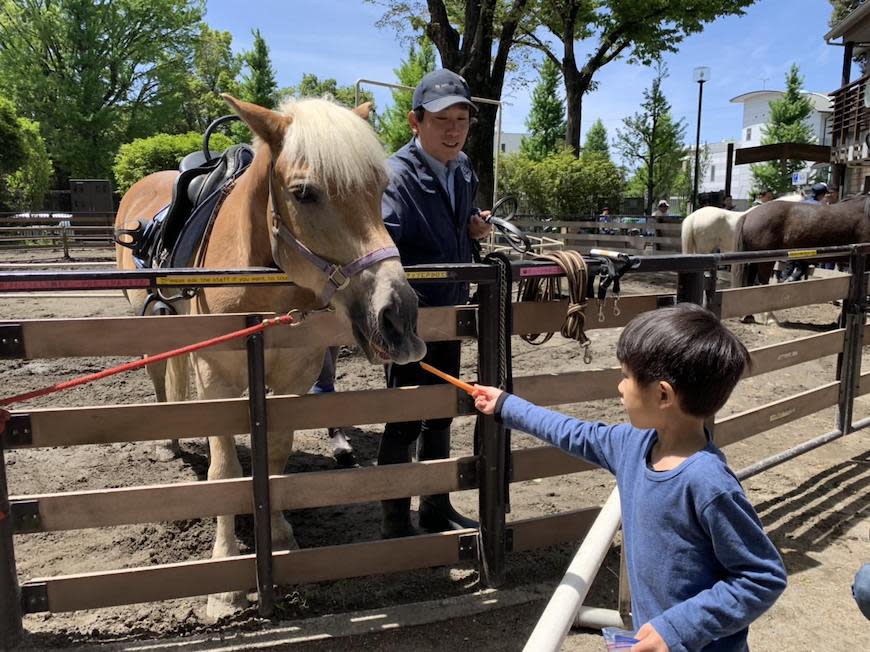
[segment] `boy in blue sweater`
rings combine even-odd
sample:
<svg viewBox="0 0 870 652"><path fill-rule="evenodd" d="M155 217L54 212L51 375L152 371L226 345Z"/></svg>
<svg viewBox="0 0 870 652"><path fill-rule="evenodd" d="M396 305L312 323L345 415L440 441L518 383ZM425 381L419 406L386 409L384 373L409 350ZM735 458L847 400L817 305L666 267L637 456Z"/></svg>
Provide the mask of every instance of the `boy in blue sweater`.
<svg viewBox="0 0 870 652"><path fill-rule="evenodd" d="M543 408L493 387L475 386L475 407L485 414L494 414L509 428L525 431L614 473L621 496L624 548L628 566L634 623L641 625L632 652L747 651L748 626L774 603L786 586L786 573L781 559L732 471L704 428L704 421L723 406L750 362L746 347L709 312L686 303L641 314L629 323L619 338L616 353L624 374L618 388L631 424L610 425L574 419Z"/></svg>

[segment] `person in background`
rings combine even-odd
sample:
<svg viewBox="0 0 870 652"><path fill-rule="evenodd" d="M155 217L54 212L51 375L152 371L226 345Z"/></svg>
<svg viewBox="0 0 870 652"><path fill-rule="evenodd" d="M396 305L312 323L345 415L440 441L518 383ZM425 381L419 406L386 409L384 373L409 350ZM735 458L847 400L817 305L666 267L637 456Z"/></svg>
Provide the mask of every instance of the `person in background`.
<svg viewBox="0 0 870 652"><path fill-rule="evenodd" d="M403 265L472 262L472 242L486 237L492 228L487 221L491 211L478 211L473 205L479 182L468 157L462 152L476 111L466 81L454 72L444 69L425 75L414 91L408 120L414 135L412 140L388 159L390 179L382 199L382 211L385 224L400 252ZM378 465L410 462L410 444L417 442L417 458L422 461L449 458L451 417L387 424L379 448ZM451 504L448 494L421 496L419 511L419 527L431 532L477 527L477 522L458 513ZM422 307L464 305L469 297L468 283L412 283ZM410 519L410 497L382 501L383 517L381 533L384 539L418 534ZM460 369L460 341L436 341L428 343L424 362L457 377ZM414 363L406 365L391 364L386 367L388 388L444 383Z"/></svg>
<svg viewBox="0 0 870 652"><path fill-rule="evenodd" d="M764 188L758 192L752 204L753 206L757 206L768 202L773 199L773 194L772 190L768 188Z"/></svg>
<svg viewBox="0 0 870 652"><path fill-rule="evenodd" d="M343 429L339 427L331 427L327 429L333 456L338 466L344 468L354 468L359 466L354 454L353 449ZM334 346L327 349L324 356L324 360L319 377L311 389L311 393L318 394L335 392L336 367L340 347Z"/></svg>
<svg viewBox="0 0 870 652"><path fill-rule="evenodd" d="M828 193L821 201L826 204L836 204L839 200L839 187L830 184L829 188Z"/></svg>
<svg viewBox="0 0 870 652"><path fill-rule="evenodd" d="M732 211L736 210L734 204L732 195L725 195L724 199L721 207L727 210Z"/></svg>
<svg viewBox="0 0 870 652"><path fill-rule="evenodd" d="M661 199L657 206L657 210L652 213L652 216L657 218L669 216L669 204L666 199Z"/></svg>
<svg viewBox="0 0 870 652"><path fill-rule="evenodd" d="M630 423L616 424L579 420L543 408L496 388L475 385L473 394L477 410L497 417L509 428L523 431L615 474L621 501L624 553L628 568L633 622L640 626L632 652L746 652L749 625L773 605L787 585L786 567L737 479L704 425L725 403L751 361L747 349L712 313L694 304L683 303L638 315L626 326L617 343L617 357L623 368L618 389Z"/></svg>
<svg viewBox="0 0 870 652"><path fill-rule="evenodd" d="M810 272L810 264L805 261L789 260L781 274L779 280L782 282L793 282L809 278ZM819 206L823 205L823 201L828 193L828 186L823 182L817 182L811 187L808 195L804 197L801 203Z"/></svg>

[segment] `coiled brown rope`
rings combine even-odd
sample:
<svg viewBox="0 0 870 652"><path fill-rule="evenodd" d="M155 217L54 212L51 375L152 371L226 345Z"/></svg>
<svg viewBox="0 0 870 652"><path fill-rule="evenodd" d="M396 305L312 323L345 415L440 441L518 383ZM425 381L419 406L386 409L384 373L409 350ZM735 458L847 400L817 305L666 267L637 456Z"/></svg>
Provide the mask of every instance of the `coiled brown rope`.
<svg viewBox="0 0 870 652"><path fill-rule="evenodd" d="M563 250L535 256L537 260L551 261L559 265L567 278L569 304L566 318L559 333L566 338L576 340L584 351L584 360L587 364L591 362L590 340L585 333L585 312L587 300L588 268L580 252L572 250ZM547 302L562 300L562 277L526 277L519 280L517 299L524 302ZM521 334L522 339L533 345L540 345L550 340L554 333Z"/></svg>

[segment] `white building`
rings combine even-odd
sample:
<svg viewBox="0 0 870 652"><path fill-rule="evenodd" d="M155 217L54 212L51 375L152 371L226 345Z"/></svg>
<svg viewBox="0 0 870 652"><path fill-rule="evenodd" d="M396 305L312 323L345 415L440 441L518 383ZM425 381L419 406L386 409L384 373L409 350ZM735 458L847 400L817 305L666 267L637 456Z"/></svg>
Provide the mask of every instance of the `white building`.
<svg viewBox="0 0 870 652"><path fill-rule="evenodd" d="M770 120L770 101L782 98L784 91L762 90L742 94L732 99L731 103L744 104L743 115L740 137L733 141L736 149L761 145L764 127ZM707 144L710 153L708 166L704 177L699 180L699 192L712 192L724 189L727 163L726 158L728 140L723 142ZM815 110L806 120L815 138L815 144L823 145L830 144L829 133L829 123L832 111L832 105L830 97L824 94L812 92L804 92ZM752 188L752 177L750 165L734 165L732 170L731 193L735 200L749 199ZM812 176L811 163L805 170Z"/></svg>
<svg viewBox="0 0 870 652"><path fill-rule="evenodd" d="M522 139L528 137L529 133L501 132L500 155L512 154L518 152L520 149Z"/></svg>

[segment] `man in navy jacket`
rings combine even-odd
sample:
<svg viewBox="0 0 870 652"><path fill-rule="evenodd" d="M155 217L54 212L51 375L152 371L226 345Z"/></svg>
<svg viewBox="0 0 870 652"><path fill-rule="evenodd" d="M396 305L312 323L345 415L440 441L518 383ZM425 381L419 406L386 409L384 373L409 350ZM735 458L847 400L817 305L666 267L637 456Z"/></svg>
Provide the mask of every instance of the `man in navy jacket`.
<svg viewBox="0 0 870 652"><path fill-rule="evenodd" d="M476 108L465 79L443 68L426 75L415 90L408 120L415 137L389 159L390 181L382 200L384 222L400 252L403 265L450 263L468 263L472 261L472 241L485 237L492 227L484 220L490 212L474 209L474 200L479 183L467 156L462 152ZM416 441L418 460L444 459L450 457L450 418L387 424L378 453L378 465L410 462L410 444ZM457 513L451 505L447 494L420 497L419 524L426 531L441 531L477 526L476 522ZM468 286L464 283L412 283L423 307L461 305L468 301ZM382 536L388 538L417 534L410 520L410 498L383 501ZM428 342L424 361L452 375L460 375L460 341ZM417 362L409 365L388 365L386 369L388 388L444 382L421 369Z"/></svg>

